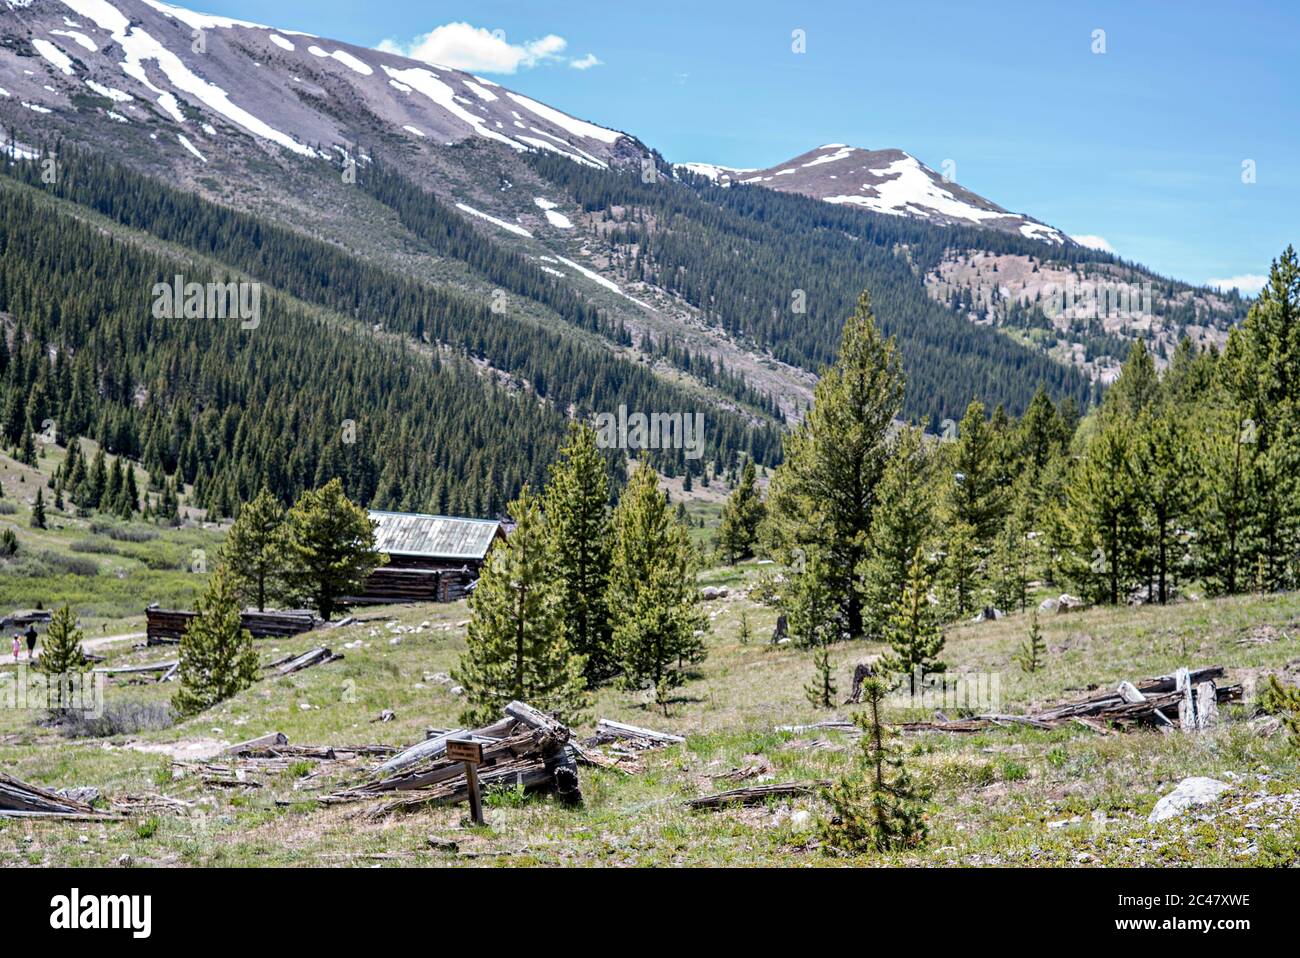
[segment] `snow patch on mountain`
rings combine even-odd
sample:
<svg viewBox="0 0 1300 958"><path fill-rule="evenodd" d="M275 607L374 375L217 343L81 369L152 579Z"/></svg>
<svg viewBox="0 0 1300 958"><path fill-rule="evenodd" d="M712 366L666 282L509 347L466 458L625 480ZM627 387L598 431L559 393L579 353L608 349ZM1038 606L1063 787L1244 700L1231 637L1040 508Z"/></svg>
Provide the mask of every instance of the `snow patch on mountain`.
<svg viewBox="0 0 1300 958"><path fill-rule="evenodd" d="M694 174L706 177L717 184L722 178L735 179L738 174L742 174L756 172L751 168L737 168L698 162L688 162L686 163L675 164L675 168L684 169Z"/></svg>
<svg viewBox="0 0 1300 958"><path fill-rule="evenodd" d="M104 85L92 80L86 80L85 83L91 89L102 96L114 102L128 102L134 99L130 94L112 87Z"/></svg>
<svg viewBox="0 0 1300 958"><path fill-rule="evenodd" d="M548 122L577 136L600 141L612 145L625 134L577 119L522 95L507 90L507 96L512 100Z"/></svg>
<svg viewBox="0 0 1300 958"><path fill-rule="evenodd" d="M462 211L485 220L516 235L531 239L533 234L523 227L500 219L462 203L456 203L456 207Z"/></svg>
<svg viewBox="0 0 1300 958"><path fill-rule="evenodd" d="M914 157L906 155L883 168L869 171L879 182L864 184L861 189L871 189L875 195L862 195L852 194L824 198L831 203L850 203L891 215L924 214L923 210L932 210L944 215L976 222L1003 217L1008 214L1001 211L982 209L955 198L953 193L940 187L935 181L932 172L923 167Z"/></svg>
<svg viewBox="0 0 1300 958"><path fill-rule="evenodd" d="M43 38L36 38L31 41L32 45L42 57L66 75L74 75L71 59L53 43Z"/></svg>
<svg viewBox="0 0 1300 958"><path fill-rule="evenodd" d="M195 156L205 164L208 162L205 156L182 134L178 134L178 139L184 148Z"/></svg>

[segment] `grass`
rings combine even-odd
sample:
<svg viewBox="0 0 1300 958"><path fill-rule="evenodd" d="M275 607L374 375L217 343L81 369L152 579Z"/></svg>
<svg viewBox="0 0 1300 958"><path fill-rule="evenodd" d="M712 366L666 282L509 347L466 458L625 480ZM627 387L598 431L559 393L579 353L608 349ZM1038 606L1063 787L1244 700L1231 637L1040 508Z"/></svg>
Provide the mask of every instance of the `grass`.
<svg viewBox="0 0 1300 958"><path fill-rule="evenodd" d="M462 704L446 677L464 647L464 604L366 610L366 621L320 634L257 642L264 659L324 642L346 655L342 661L260 684L200 716L165 727L144 726L103 739L69 739L37 723L35 714L0 709L0 765L17 777L49 788L95 785L110 799L161 794L193 804L181 813L149 811L119 823L0 822L0 865L178 865L476 864L481 865L844 865L814 848L812 828L826 810L817 798L711 813L688 812L682 800L737 785L726 774L749 765L767 770L750 782L831 779L855 760L855 740L834 732L781 733L775 727L850 717L847 708L819 712L803 696L812 668L806 651L768 644L776 613L742 594L768 566L747 564L707 570L701 582L729 585L729 597L707 603L709 657L675 694L665 718L645 694L599 690L589 713L686 735L685 745L643 754L644 771L629 775L583 768L581 808L500 788L486 795L487 828L467 828L464 807L433 808L376 823L358 816L356 806L318 807L312 790L326 786L310 762L262 779L263 788L211 788L172 762L171 756L280 730L295 744L411 744L429 728L455 726ZM1284 734L1262 737L1232 708L1222 726L1200 736L1142 731L1104 736L1077 727L1045 731L1019 727L966 736L926 734L904 740L909 770L928 787L929 842L914 852L853 858L852 865L1282 865L1300 863L1299 762ZM1296 660L1300 593L1044 616L1045 667L1030 675L1011 662L1029 626L1025 615L950 629L945 657L952 669L1000 673L1003 710L1016 711L1080 694L1078 688L1167 673L1180 665L1225 664L1232 680L1250 684ZM1145 818L1161 795L1189 775L1211 775L1235 787L1216 809L1151 826ZM135 703L126 713L155 714L173 688L118 679L108 688L108 704ZM853 642L832 649L836 679L844 696L854 664L880 648ZM106 650L114 665L154 661L161 653L123 643ZM749 645L738 639L742 611L754 632ZM457 851L431 845L430 838L454 840ZM384 708L397 713L391 722L373 722ZM339 779L363 777L363 765ZM1242 641L1264 633L1271 641Z"/></svg>

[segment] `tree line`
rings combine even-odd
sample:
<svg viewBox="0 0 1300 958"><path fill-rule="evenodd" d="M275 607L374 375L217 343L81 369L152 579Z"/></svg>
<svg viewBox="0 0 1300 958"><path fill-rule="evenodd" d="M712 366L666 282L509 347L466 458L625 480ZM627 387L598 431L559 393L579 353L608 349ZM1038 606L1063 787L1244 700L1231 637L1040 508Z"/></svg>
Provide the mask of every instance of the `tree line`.
<svg viewBox="0 0 1300 958"><path fill-rule="evenodd" d="M1295 589L1300 583L1300 267L1290 246L1272 265L1268 283L1221 352L1182 341L1162 374L1142 342L1134 343L1121 372L1099 407L1082 416L1069 400L1055 404L1041 387L1019 420L974 400L951 435L930 437L914 426L896 427L904 385L897 345L877 327L865 292L844 331L837 362L823 373L808 417L786 437L784 458L760 504L751 482L738 485L726 507L721 536L731 559L762 550L795 570L779 590L796 636L814 646L843 638L890 639L902 630L928 651L919 659L936 663L931 614L943 622L993 608L1027 609L1033 582L1056 584L1094 603L1167 602L1195 587L1211 595Z"/></svg>

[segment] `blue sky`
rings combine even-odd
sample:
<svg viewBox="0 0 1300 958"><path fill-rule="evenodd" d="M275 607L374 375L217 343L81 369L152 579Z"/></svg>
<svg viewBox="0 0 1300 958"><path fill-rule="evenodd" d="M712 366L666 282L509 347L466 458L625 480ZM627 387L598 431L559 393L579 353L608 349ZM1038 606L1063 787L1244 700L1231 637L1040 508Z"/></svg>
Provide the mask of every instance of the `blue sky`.
<svg viewBox="0 0 1300 958"><path fill-rule="evenodd" d="M487 58L478 71L569 113L634 134L673 160L765 168L826 142L907 150L934 168L951 159L962 186L1077 235L1100 236L1119 254L1190 282L1265 274L1272 258L1300 235L1300 4L1286 1L1211 5L1198 2L1057 3L1053 2L839 2L657 3L367 0L187 0L187 6L370 46L390 41L402 49L444 49L464 38L467 58ZM444 28L457 22L500 34L489 37ZM804 30L806 52L792 52L794 30ZM1253 161L1254 183L1242 182L1245 162ZM1104 31L1104 53L1095 53L1097 30Z"/></svg>

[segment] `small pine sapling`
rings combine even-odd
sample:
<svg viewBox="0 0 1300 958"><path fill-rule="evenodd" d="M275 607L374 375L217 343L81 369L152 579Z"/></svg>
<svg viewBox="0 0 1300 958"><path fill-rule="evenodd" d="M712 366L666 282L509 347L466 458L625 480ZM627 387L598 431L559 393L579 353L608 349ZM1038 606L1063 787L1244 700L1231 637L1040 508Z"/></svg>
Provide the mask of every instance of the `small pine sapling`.
<svg viewBox="0 0 1300 958"><path fill-rule="evenodd" d="M922 806L924 792L907 774L896 739L898 733L885 726L882 720L882 706L889 689L879 678L869 677L862 684L862 698L866 707L854 717L862 733L857 767L822 793L834 812L832 818L820 827L821 840L828 851L841 854L858 854L916 847L924 842L927 832Z"/></svg>
<svg viewBox="0 0 1300 958"><path fill-rule="evenodd" d="M1046 654L1046 646L1041 633L1037 612L1035 610L1031 615L1030 629L1027 638L1021 645L1014 658L1024 672L1029 673L1035 672L1042 667Z"/></svg>

